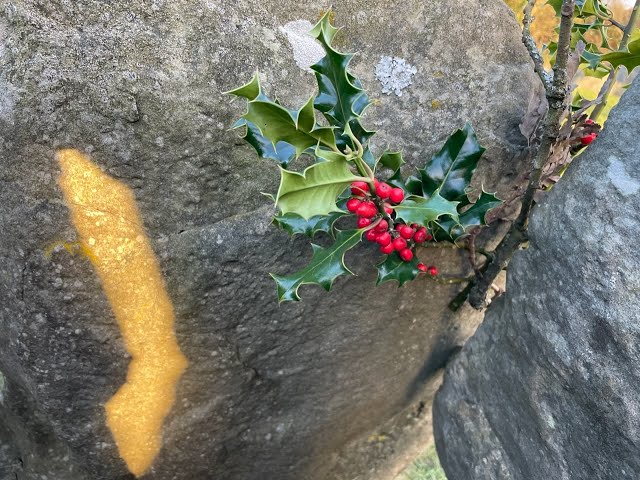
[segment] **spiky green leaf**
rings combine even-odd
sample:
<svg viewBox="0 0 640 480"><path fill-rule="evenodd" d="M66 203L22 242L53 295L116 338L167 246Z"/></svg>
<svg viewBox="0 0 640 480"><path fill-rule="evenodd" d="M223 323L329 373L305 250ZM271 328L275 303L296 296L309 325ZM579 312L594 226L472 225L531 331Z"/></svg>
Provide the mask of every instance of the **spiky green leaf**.
<svg viewBox="0 0 640 480"><path fill-rule="evenodd" d="M394 172L394 173L398 171L403 164L405 163L402 157L402 152L399 151L395 152L385 151L377 162L377 166L380 167L380 166L388 168Z"/></svg>
<svg viewBox="0 0 640 480"><path fill-rule="evenodd" d="M280 214L274 216L273 223L293 236L300 234L313 238L317 232L323 232L333 234L334 225L338 219L346 215L346 212L341 211L337 211L327 215L320 215L312 217L308 220L294 213Z"/></svg>
<svg viewBox="0 0 640 480"><path fill-rule="evenodd" d="M393 207L396 213L397 219L400 219L409 224L415 223L426 226L435 220L443 216L451 216L456 222L458 219L457 205L461 202L456 202L445 199L436 192L429 198L422 197L413 195L404 200L404 202Z"/></svg>
<svg viewBox="0 0 640 480"><path fill-rule="evenodd" d="M279 301L299 301L298 289L303 284L318 284L328 291L337 277L344 275L350 275L354 274L344 264L344 254L360 242L364 230L360 230L339 231L335 243L329 247L323 247L313 244L313 257L308 266L292 275L282 276L271 274L276 282Z"/></svg>
<svg viewBox="0 0 640 480"><path fill-rule="evenodd" d="M359 179L351 172L348 161L343 157L333 160L329 160L317 163L305 169L303 173L293 172L281 168L281 181L276 199L276 203L282 214L295 213L305 219L320 215L328 215L333 212L340 211L336 204L336 198L354 181ZM329 156L332 152L323 152L316 148L316 154L320 156L325 155Z"/></svg>
<svg viewBox="0 0 640 480"><path fill-rule="evenodd" d="M377 265L378 275L376 283L378 285L385 282L394 280L398 281L399 287L407 282L415 279L420 273L420 271L417 266L419 262L416 256L409 262L406 262L401 259L396 251L387 256L383 262Z"/></svg>
<svg viewBox="0 0 640 480"><path fill-rule="evenodd" d="M614 67L618 67L621 65L625 66L629 74L634 69L640 65L640 38L629 43L627 51L612 52L601 56L599 60L609 62Z"/></svg>
<svg viewBox="0 0 640 480"><path fill-rule="evenodd" d="M328 11L309 33L320 42L326 54L323 58L311 67L315 74L319 89L319 93L314 102L315 108L324 114L330 124L338 128L336 133L338 146L342 149L347 145L354 147L347 135L343 133L348 125L361 144L365 145L374 133L365 129L360 122L360 117L370 102L362 87L361 81L348 72L348 66L354 54L344 54L337 51L332 47L332 41L338 30L330 24L330 11ZM365 157L368 164L370 159Z"/></svg>
<svg viewBox="0 0 640 480"><path fill-rule="evenodd" d="M295 114L275 102L257 99L249 102L247 113L242 117L252 123L259 129L260 133L275 145L282 141L292 145L296 150L296 155L300 155L305 150L319 143L331 147L336 147L333 128L316 126L313 107L313 97L311 97L303 107Z"/></svg>
<svg viewBox="0 0 640 480"><path fill-rule="evenodd" d="M296 157L297 152L295 147L287 142L281 141L274 144L261 134L259 129L254 124L241 118L241 122L237 122L235 126L240 126L244 125L246 129L244 140L254 147L256 151L261 158L275 160L282 166L286 168Z"/></svg>
<svg viewBox="0 0 640 480"><path fill-rule="evenodd" d="M603 56L597 53L594 53L585 49L581 55L581 60L585 62L588 66L588 68L592 70L596 69L602 60Z"/></svg>
<svg viewBox="0 0 640 480"><path fill-rule="evenodd" d="M460 214L457 221L450 217L446 217L441 220L434 222L433 234L435 239L439 241L455 241L466 234L472 227L486 225L486 215L490 210L499 206L503 202L495 194L489 193L483 191L477 201L466 210Z"/></svg>
<svg viewBox="0 0 640 480"><path fill-rule="evenodd" d="M240 118L231 128L245 127L246 132L243 138L251 145L252 145L260 157L275 160L286 168L289 164L297 155L296 148L292 145L284 141L274 143L263 135L260 130L254 123L249 121L244 118ZM244 98L250 101L260 98L266 101L270 101L268 97L263 94L257 72L253 77L250 82L226 93Z"/></svg>
<svg viewBox="0 0 640 480"><path fill-rule="evenodd" d="M467 192L472 176L479 160L485 150L478 142L472 127L467 123L462 130L456 130L447 140L443 147L427 164L423 169L419 171L424 195L429 197L438 191L440 196L447 200L459 202L463 205L468 203Z"/></svg>

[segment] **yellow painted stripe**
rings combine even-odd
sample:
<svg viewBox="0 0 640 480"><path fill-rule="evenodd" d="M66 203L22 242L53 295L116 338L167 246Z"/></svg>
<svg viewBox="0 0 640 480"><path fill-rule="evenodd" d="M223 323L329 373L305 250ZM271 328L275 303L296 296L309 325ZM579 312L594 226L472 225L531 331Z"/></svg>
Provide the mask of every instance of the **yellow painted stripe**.
<svg viewBox="0 0 640 480"><path fill-rule="evenodd" d="M127 375L127 381L105 405L108 425L113 434L121 456L132 473L139 476L147 471L158 454L162 443L162 426L175 401L176 384L188 364L177 343L174 331L174 311L165 287L158 263L145 232L133 195L129 188L104 173L84 155L76 149L59 150L57 156L62 172L59 182L84 249L90 252L89 258L97 273L121 331L126 347L132 358Z"/></svg>

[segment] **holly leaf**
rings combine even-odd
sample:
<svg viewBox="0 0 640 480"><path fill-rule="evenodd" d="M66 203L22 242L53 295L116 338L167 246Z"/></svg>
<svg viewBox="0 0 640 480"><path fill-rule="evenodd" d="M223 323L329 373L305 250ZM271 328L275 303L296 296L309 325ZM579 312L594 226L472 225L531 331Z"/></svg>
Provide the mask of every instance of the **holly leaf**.
<svg viewBox="0 0 640 480"><path fill-rule="evenodd" d="M235 129L244 126L246 130L243 139L253 146L256 151L261 158L277 160L285 169L296 156L296 150L294 146L286 142L282 141L278 142L274 145L270 140L263 136L257 126L253 123L241 117L231 128ZM230 91L225 93L245 98L250 101L254 100L259 97L267 101L271 101L264 94L261 89L258 74L256 73L250 82L236 89Z"/></svg>
<svg viewBox="0 0 640 480"><path fill-rule="evenodd" d="M397 252L393 252L392 254L388 255L384 261L376 266L378 270L378 275L376 285L393 280L397 280L400 286L409 281L414 280L420 271L417 267L419 260L414 256L410 262L403 261L399 256Z"/></svg>
<svg viewBox="0 0 640 480"><path fill-rule="evenodd" d="M253 146L256 151L261 158L275 160L282 166L286 168L292 160L296 159L296 148L292 145L283 141L277 142L275 145L269 140L261 134L259 129L253 123L249 122L244 119L240 119L233 127L246 126L246 132L243 139Z"/></svg>
<svg viewBox="0 0 640 480"><path fill-rule="evenodd" d="M293 111L282 106L279 102L271 100L263 93L257 72L249 83L226 93L248 99L247 111L233 127L244 126L248 127L244 138L257 149L259 156L269 155L269 159L275 155L282 165L281 156L286 154L283 150L295 150L295 158L307 149L320 143L330 148L337 148L334 133L332 127L322 127L316 123L313 96L299 110ZM291 158L285 157L287 165ZM271 147L264 147L270 143ZM280 156L277 154L280 147Z"/></svg>
<svg viewBox="0 0 640 480"><path fill-rule="evenodd" d="M274 224L293 236L302 234L312 238L319 232L325 232L332 235L335 222L340 218L346 215L346 212L341 211L337 211L327 215L320 215L305 219L299 215L293 213L281 214L276 215L273 220Z"/></svg>
<svg viewBox="0 0 640 480"><path fill-rule="evenodd" d="M323 247L313 244L313 258L307 267L289 276L281 276L270 274L276 282L279 302L288 301L299 301L298 289L303 284L316 284L321 286L328 292L336 278L342 275L354 275L344 264L344 254L360 242L364 229L357 230L339 231L335 243L329 247Z"/></svg>
<svg viewBox="0 0 640 480"><path fill-rule="evenodd" d="M317 147L315 155L326 160L306 168L303 173L294 172L281 168L281 182L276 198L276 203L282 214L293 213L298 215L307 220L319 215L328 215L333 212L341 211L336 204L336 199L353 181L357 181L361 177L356 177L351 171L346 158L333 152L320 151Z"/></svg>
<svg viewBox="0 0 640 480"><path fill-rule="evenodd" d="M326 54L323 58L311 67L315 74L319 89L319 93L314 102L315 108L324 114L330 125L337 127L340 132L344 132L348 125L355 136L364 147L374 132L366 130L360 123L360 117L370 103L369 99L362 87L362 82L346 70L354 54L344 54L335 50L331 44L335 35L339 31L330 22L331 9L329 10L312 29L309 34L318 40L324 49ZM347 145L354 147L347 135L340 133L336 141L341 150ZM370 159L365 158L368 164Z"/></svg>
<svg viewBox="0 0 640 480"><path fill-rule="evenodd" d="M581 55L581 59L585 62L589 69L594 70L596 69L602 60L605 55L601 55L596 53L594 53L585 49ZM618 52L613 52L616 53Z"/></svg>
<svg viewBox="0 0 640 480"><path fill-rule="evenodd" d="M601 79L607 76L611 73L609 69L605 68L600 65L595 69L591 69L585 66L582 69L585 75L588 76L597 78Z"/></svg>
<svg viewBox="0 0 640 480"><path fill-rule="evenodd" d="M397 170L392 177L387 180L387 183L395 187L401 188L407 193L411 195L423 196L422 183L418 177L414 176L409 176L405 181L402 177L401 171Z"/></svg>
<svg viewBox="0 0 640 480"><path fill-rule="evenodd" d="M613 52L605 54L600 57L600 60L609 62L615 69L621 65L626 67L628 73L631 73L633 69L640 65L640 38L636 39L628 44L628 51Z"/></svg>
<svg viewBox="0 0 640 480"><path fill-rule="evenodd" d="M319 127L315 122L315 112L313 108L314 97L311 97L299 111L293 114L289 110L274 102L256 99L248 103L248 112L242 117L251 122L259 129L260 133L275 145L281 140L295 147L297 157L308 148L320 143L332 148L336 148L334 133L332 127Z"/></svg>
<svg viewBox="0 0 640 480"><path fill-rule="evenodd" d="M388 168L394 172L394 174L399 170L401 166L405 163L402 157L402 152L398 151L394 152L385 151L377 162L377 166L380 166Z"/></svg>
<svg viewBox="0 0 640 480"><path fill-rule="evenodd" d="M483 191L477 201L460 215L457 222L453 218L449 217L436 221L433 230L434 238L439 241L449 241L454 242L469 231L472 227L486 225L486 214L492 209L497 207L502 204L501 200L493 194L489 193Z"/></svg>
<svg viewBox="0 0 640 480"><path fill-rule="evenodd" d="M396 213L396 218L403 220L407 224L415 223L426 226L435 220L445 215L450 215L456 222L458 219L457 205L461 202L455 202L445 199L436 191L430 198L426 198L414 195L410 196L400 204L393 207Z"/></svg>
<svg viewBox="0 0 640 480"><path fill-rule="evenodd" d="M479 160L485 150L478 142L473 128L467 123L462 130L458 129L448 138L444 146L419 172L424 196L430 197L437 191L442 198L454 202L458 202L463 205L468 204L467 190L476 167Z"/></svg>

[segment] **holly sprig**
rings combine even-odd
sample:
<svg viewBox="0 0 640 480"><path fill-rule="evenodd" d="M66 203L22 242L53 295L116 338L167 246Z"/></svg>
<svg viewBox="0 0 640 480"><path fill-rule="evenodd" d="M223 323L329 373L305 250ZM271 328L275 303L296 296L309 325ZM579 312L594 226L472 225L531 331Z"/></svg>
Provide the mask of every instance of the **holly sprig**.
<svg viewBox="0 0 640 480"><path fill-rule="evenodd" d="M401 286L424 272L437 277L437 268L420 262L417 256L418 247L428 242L456 242L472 229L486 224L486 212L502 203L494 194L483 192L474 203L469 196L471 179L484 149L479 144L470 124L453 133L439 152L414 174L404 180L401 169L405 163L400 151L385 151L376 159L369 145L374 132L366 129L361 123L362 115L371 102L358 78L347 70L353 55L339 52L331 45L338 30L331 23L329 10L309 33L323 46L326 55L312 67L319 89L299 110L291 110L266 95L257 73L248 83L227 93L247 100L247 111L233 126L244 129L244 138L256 151L260 157L278 162L280 170L280 185L274 199L278 211L273 222L291 235L303 234L312 238L319 232L326 232L335 242L326 248L312 243L313 257L306 267L290 275L274 275L279 302L300 300L298 289L303 284L318 284L328 291L339 276L353 274L344 263L344 254L361 243L362 237L377 244L386 257L378 266L378 284L395 279ZM290 169L304 153L315 161L301 172ZM355 216L355 228L340 230L335 224L352 222ZM324 117L329 126L318 123L316 111Z"/></svg>

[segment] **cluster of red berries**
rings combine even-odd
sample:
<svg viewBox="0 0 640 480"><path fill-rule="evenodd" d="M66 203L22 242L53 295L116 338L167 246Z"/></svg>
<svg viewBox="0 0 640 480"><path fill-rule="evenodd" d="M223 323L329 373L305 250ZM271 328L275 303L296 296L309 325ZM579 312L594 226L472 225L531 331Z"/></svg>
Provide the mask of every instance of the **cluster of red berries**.
<svg viewBox="0 0 640 480"><path fill-rule="evenodd" d="M368 183L359 181L351 183L351 192L353 197L347 201L346 206L349 212L357 214L357 228L365 228L375 223L374 227L370 228L365 234L366 240L379 244L381 253L389 255L396 251L403 261L408 262L413 259L415 246L434 239L427 229L416 224L408 225L401 222L396 222L391 219L393 211L391 204L400 204L404 199L404 191L399 188L394 188L386 183L374 180L375 192L371 192ZM417 267L421 272L436 276L438 271L434 265L429 267L420 262ZM379 208L384 210L390 222L383 217Z"/></svg>
<svg viewBox="0 0 640 480"><path fill-rule="evenodd" d="M594 141L597 136L597 133L593 132L584 136L580 139L581 144L585 146L590 144ZM586 125L593 125L594 123L595 122L591 119L587 119L585 122Z"/></svg>

